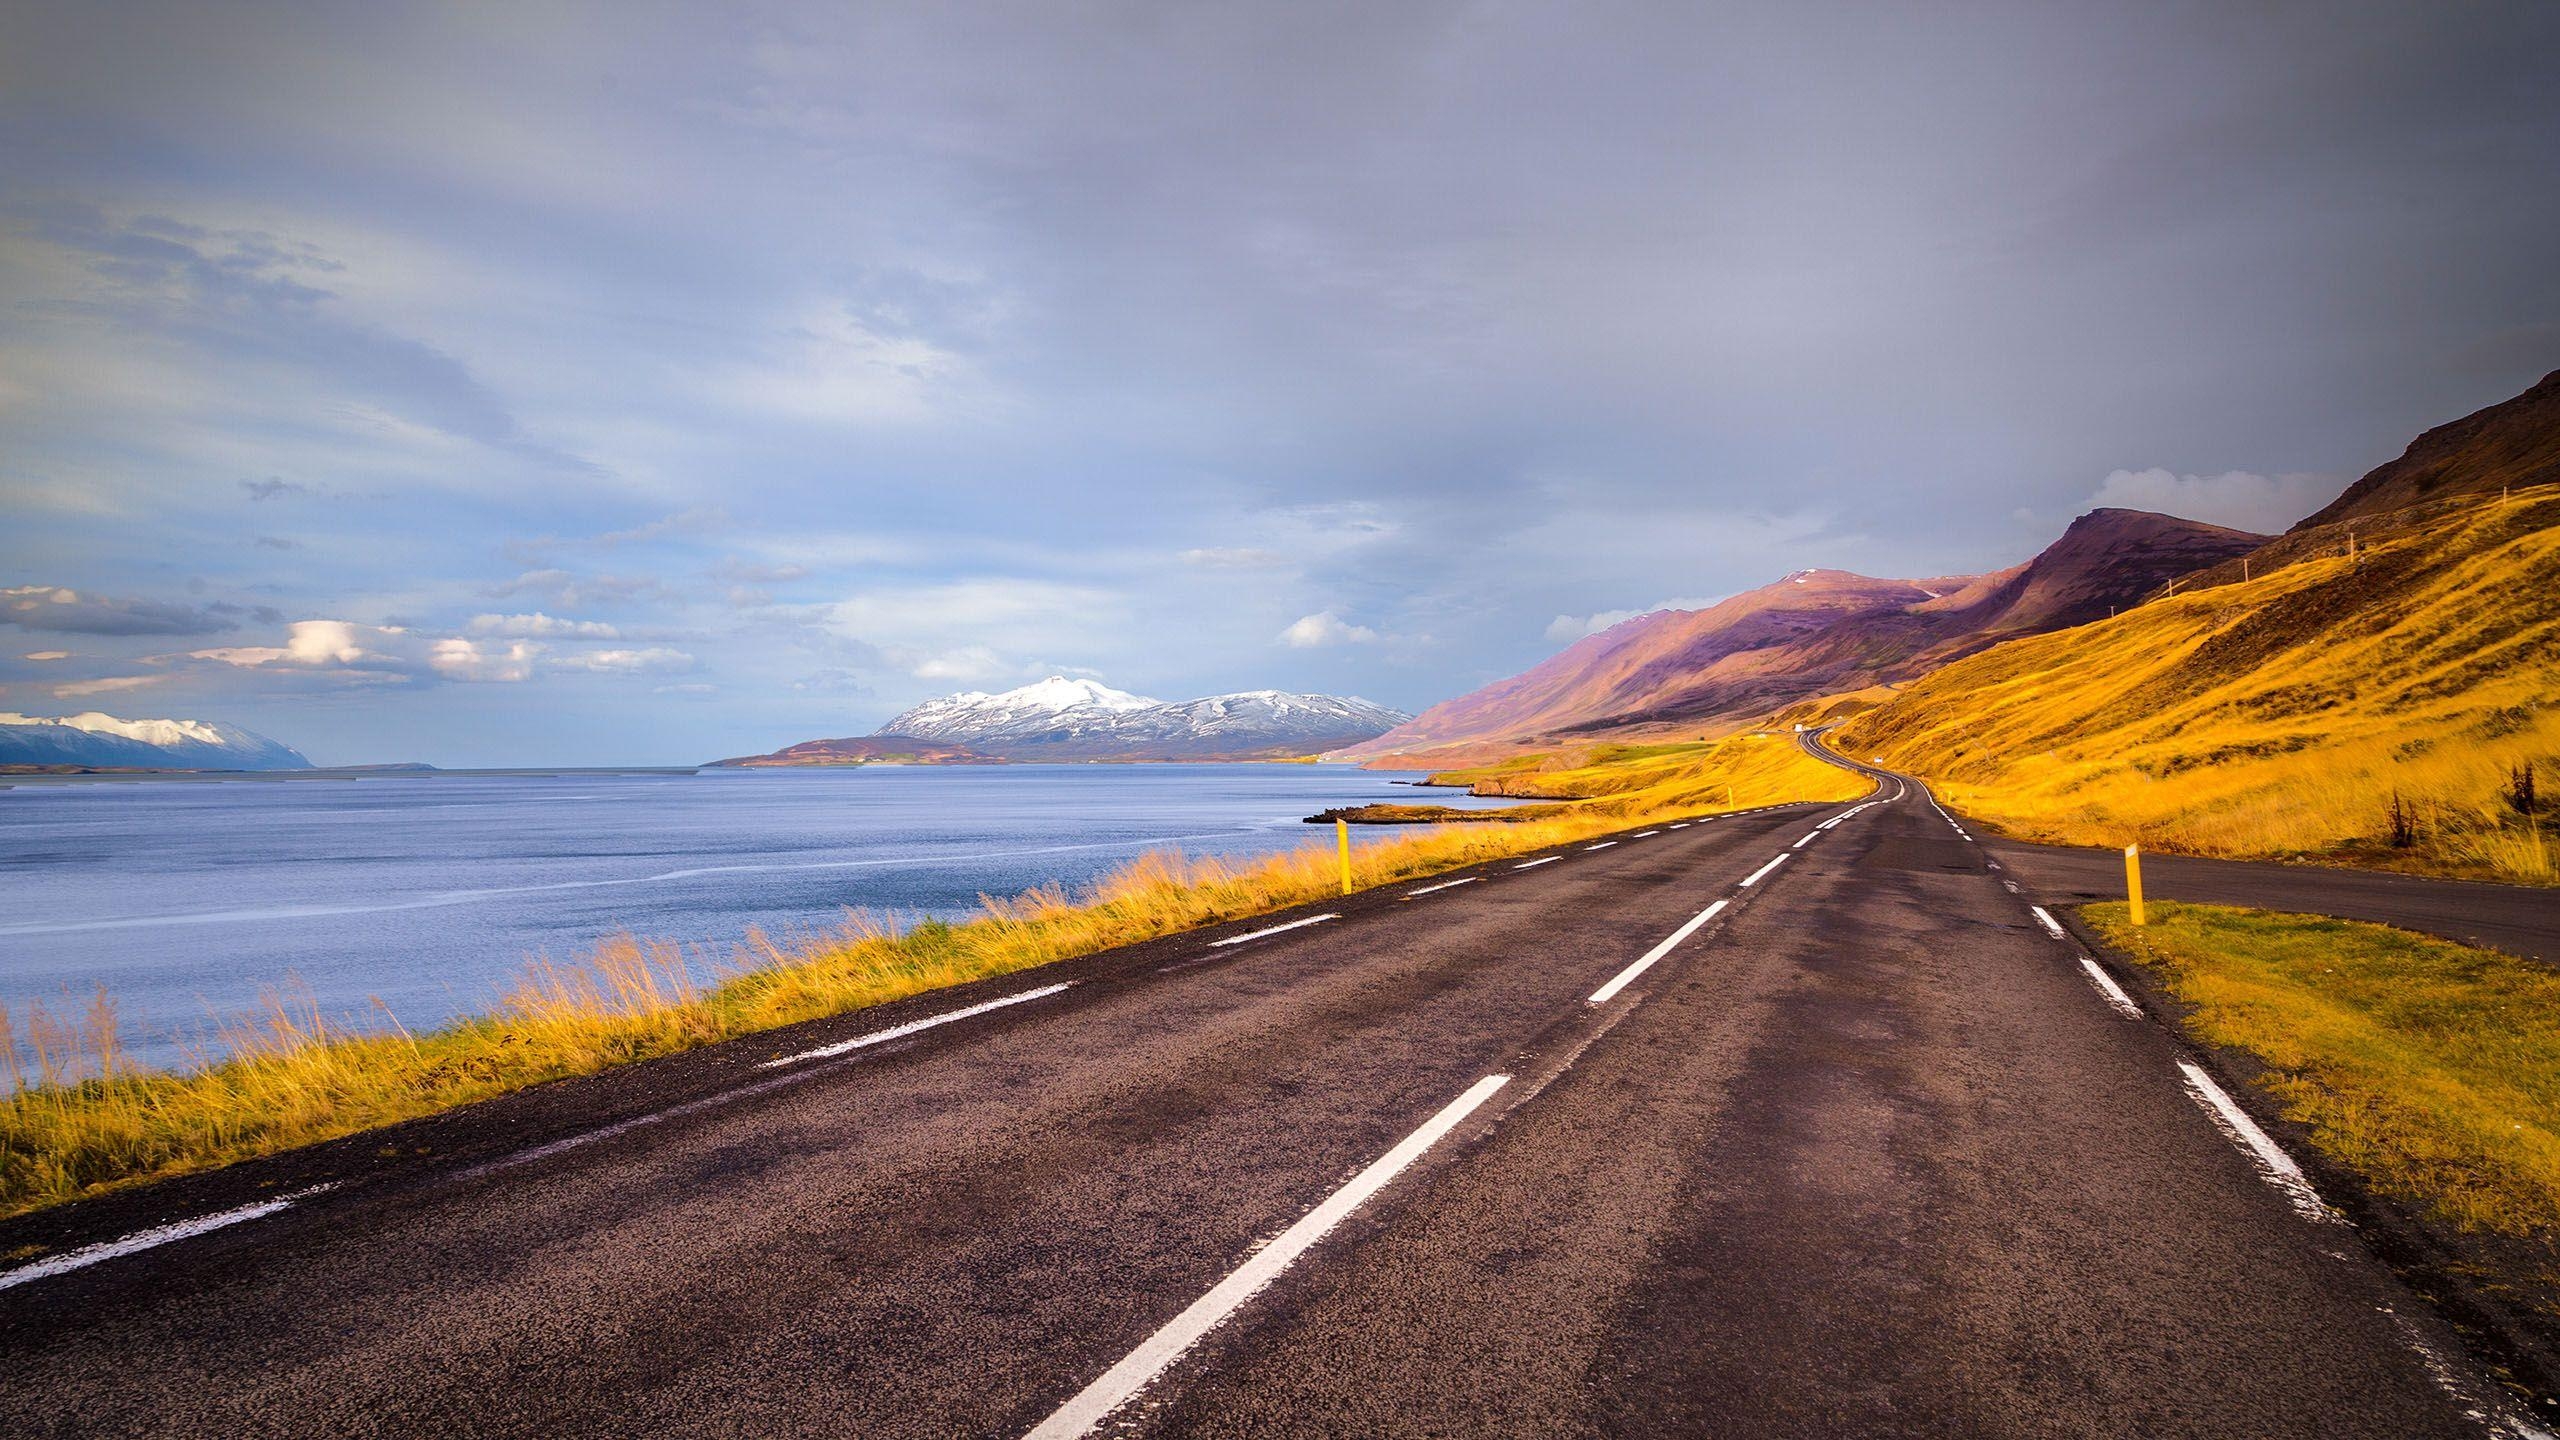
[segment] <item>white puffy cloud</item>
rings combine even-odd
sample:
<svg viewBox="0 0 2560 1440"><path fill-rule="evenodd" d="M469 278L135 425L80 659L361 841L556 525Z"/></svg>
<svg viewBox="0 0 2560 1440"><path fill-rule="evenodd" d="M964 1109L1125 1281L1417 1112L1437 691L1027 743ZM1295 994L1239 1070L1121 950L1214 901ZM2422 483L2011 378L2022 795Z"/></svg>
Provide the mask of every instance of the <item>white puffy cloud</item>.
<svg viewBox="0 0 2560 1440"><path fill-rule="evenodd" d="M470 682L514 683L530 679L542 647L521 639L498 646L463 637L450 637L436 640L430 648L429 667L438 675L447 679Z"/></svg>
<svg viewBox="0 0 2560 1440"><path fill-rule="evenodd" d="M368 625L338 620L307 620L289 624L285 645L225 647L190 652L190 658L247 669L336 675L350 680L380 682L437 678L459 681L513 683L531 678L541 647L525 639L486 644L468 637L433 637L405 627Z"/></svg>
<svg viewBox="0 0 2560 1440"><path fill-rule="evenodd" d="M465 626L467 633L525 638L548 638L608 640L620 638L621 631L610 623L562 618L537 611L525 614L506 615L490 613L474 616Z"/></svg>
<svg viewBox="0 0 2560 1440"><path fill-rule="evenodd" d="M1303 616L1284 629L1276 638L1281 643L1294 648L1313 648L1350 643L1369 643L1380 639L1379 633L1368 627L1347 622L1334 612L1329 610Z"/></svg>
<svg viewBox="0 0 2560 1440"><path fill-rule="evenodd" d="M2343 486L2335 477L2311 473L2287 473L2271 476L2236 470L2214 475L2176 474L2162 467L2111 471L2092 498L2091 505L2159 512L2262 533L2277 533L2334 498Z"/></svg>
<svg viewBox="0 0 2560 1440"><path fill-rule="evenodd" d="M70 658L71 652L60 650L42 650L25 653L22 658L29 661L48 662Z"/></svg>

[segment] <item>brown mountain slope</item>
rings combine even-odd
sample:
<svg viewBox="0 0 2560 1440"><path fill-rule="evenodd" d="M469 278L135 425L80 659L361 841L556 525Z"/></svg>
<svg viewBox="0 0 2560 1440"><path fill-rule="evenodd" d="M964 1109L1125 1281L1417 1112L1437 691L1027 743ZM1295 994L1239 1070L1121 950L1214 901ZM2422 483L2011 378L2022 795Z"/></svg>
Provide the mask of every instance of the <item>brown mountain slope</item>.
<svg viewBox="0 0 2560 1440"><path fill-rule="evenodd" d="M1416 719L1343 754L1357 759L1572 732L1576 727L1648 713L1720 660L1803 640L1856 613L1893 612L1963 586L1966 579L1931 582L1873 579L1838 571L1812 569L1697 611L1667 610L1639 616L1583 639L1523 673L1430 708Z"/></svg>
<svg viewBox="0 0 2560 1440"><path fill-rule="evenodd" d="M1701 611L1657 611L1583 640L1525 673L1432 708L1417 719L1346 754L1362 759L1552 743L1638 726L1705 723L1764 714L1797 700L1911 677L2009 638L2082 624L2134 603L2172 577L2251 551L2267 538L2143 511L2101 510L2082 516L2046 551L2023 565L1987 575L1917 581L1872 579L1837 571L1805 571Z"/></svg>
<svg viewBox="0 0 2560 1440"><path fill-rule="evenodd" d="M2296 533L2354 517L2395 511L2424 501L2560 481L2560 371L2554 372L2520 395L2423 433L2397 458L2369 472L2326 507L2291 528Z"/></svg>

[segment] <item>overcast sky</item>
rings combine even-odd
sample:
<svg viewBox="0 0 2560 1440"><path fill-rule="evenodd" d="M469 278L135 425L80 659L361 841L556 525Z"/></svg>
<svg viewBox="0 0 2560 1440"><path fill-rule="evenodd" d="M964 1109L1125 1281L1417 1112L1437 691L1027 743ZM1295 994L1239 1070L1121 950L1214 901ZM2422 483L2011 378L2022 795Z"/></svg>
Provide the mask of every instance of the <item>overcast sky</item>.
<svg viewBox="0 0 2560 1440"><path fill-rule="evenodd" d="M1264 686L1356 693L1410 710L1516 670L1617 614L1731 594L1805 565L1927 576L2012 564L2100 502L2280 529L2427 427L2519 391L2560 361L2560 7L1562 5L173 6L0 3L0 687L0 709L230 719L334 762L682 763L867 729L923 696L1068 672L1165 698Z"/></svg>

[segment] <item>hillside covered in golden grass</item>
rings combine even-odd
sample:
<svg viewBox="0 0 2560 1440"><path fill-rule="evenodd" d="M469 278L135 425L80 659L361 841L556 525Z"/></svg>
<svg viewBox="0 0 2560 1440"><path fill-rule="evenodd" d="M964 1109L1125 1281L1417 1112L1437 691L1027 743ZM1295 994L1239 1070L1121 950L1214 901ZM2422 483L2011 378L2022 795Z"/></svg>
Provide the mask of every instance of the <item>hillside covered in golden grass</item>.
<svg viewBox="0 0 2560 1440"><path fill-rule="evenodd" d="M1365 823L1475 822L1512 823L1577 815L1598 822L1634 824L1658 818L1792 802L1855 799L1871 788L1864 778L1805 753L1788 733L1748 732L1716 741L1650 745L1598 744L1508 758L1485 766L1433 773L1430 785L1467 788L1474 795L1551 800L1559 803L1492 810L1460 810L1426 804L1364 806L1314 817Z"/></svg>
<svg viewBox="0 0 2560 1440"><path fill-rule="evenodd" d="M2504 495L2492 488L2388 512L2333 521L2302 526L2248 564L2220 566L2189 588L2104 621L2012 642L1945 667L1842 727L1842 746L1928 778L1950 804L2026 838L2108 845L2132 842L2204 855L2315 858L2532 882L2554 879L2549 793L2560 786L2560 488L2546 484Z"/></svg>

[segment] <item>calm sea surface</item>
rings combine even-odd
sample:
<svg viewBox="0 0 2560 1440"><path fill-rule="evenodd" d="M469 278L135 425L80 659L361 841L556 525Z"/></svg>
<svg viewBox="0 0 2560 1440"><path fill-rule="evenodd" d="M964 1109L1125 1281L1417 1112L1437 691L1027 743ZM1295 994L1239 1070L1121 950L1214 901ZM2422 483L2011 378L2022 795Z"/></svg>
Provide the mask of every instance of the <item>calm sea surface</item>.
<svg viewBox="0 0 2560 1440"><path fill-rule="evenodd" d="M1338 766L1258 765L1064 766L705 772L698 775L419 776L329 780L35 784L0 790L0 1003L79 1009L100 983L117 999L125 1044L146 1064L181 1065L204 1042L209 1020L254 1010L264 989L297 980L329 1015L369 1016L375 996L412 1029L488 1008L531 953L574 958L613 930L727 949L752 925L776 932L835 924L845 907L958 917L983 893L1008 895L1051 880L1077 887L1154 846L1238 857L1331 840L1300 818L1330 805L1411 797L1392 775ZM1444 790L1434 802L1472 803Z"/></svg>

